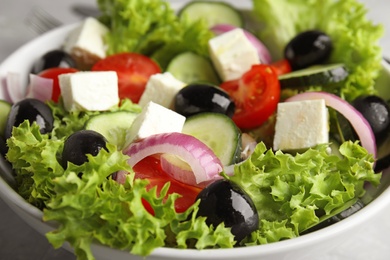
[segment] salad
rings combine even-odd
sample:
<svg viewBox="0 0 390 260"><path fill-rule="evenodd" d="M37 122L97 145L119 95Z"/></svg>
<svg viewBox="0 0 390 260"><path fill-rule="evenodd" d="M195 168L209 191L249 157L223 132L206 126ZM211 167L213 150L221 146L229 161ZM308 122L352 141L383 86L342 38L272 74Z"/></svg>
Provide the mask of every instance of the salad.
<svg viewBox="0 0 390 260"><path fill-rule="evenodd" d="M80 31L72 31L62 49L51 51L33 65L26 97L9 92L10 99L0 103L7 115L0 120L3 156L12 164L17 192L29 202L43 211L44 221L56 221L59 227L45 236L56 249L68 241L79 259L94 259L90 245L95 242L146 257L157 247L209 249L259 245L300 236L337 221L347 211L354 212L364 206L363 197L368 182L375 186L379 184L382 170L386 167L377 152L387 138L390 126L387 101L377 97L374 82L380 70L381 50L377 44L383 30L365 18L366 8L356 1L253 0L253 10L240 11L227 4L213 1L193 1L177 12L170 8L169 3L159 0L131 0L121 1L97 0L103 15L98 20L88 18L82 25L89 23L98 33L90 36L102 41L105 52L101 55L77 46L76 50L68 47L81 39ZM292 116L302 116L309 120L301 131L308 136L317 127L309 124L318 116L327 134L316 134L314 144L275 149L276 136L296 131L300 126L284 123L282 108L285 104L304 107L300 115L291 110ZM228 55L221 57L220 52L232 38L249 47L237 49L241 56ZM387 118L379 123L367 104L379 104ZM15 88L19 75L11 73L7 79L7 90ZM313 55L299 48L308 43L318 47ZM317 105L324 113L321 118L317 112ZM239 76L229 77L243 68ZM164 93L155 90L163 85Z"/></svg>

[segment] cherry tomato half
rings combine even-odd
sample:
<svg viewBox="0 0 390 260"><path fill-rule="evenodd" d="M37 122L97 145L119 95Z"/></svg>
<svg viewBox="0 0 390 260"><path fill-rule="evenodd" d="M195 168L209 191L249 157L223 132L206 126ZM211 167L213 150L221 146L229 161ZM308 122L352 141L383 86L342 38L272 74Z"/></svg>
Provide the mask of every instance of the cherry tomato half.
<svg viewBox="0 0 390 260"><path fill-rule="evenodd" d="M234 100L236 107L235 113L232 118L238 127L242 129L249 129L257 127L264 123L276 110L280 97L280 85L276 71L272 66L261 64L255 65L239 79L225 82L221 84L221 88L228 92L232 99Z"/></svg>
<svg viewBox="0 0 390 260"><path fill-rule="evenodd" d="M136 164L133 168L135 174L135 178L144 179L148 179L150 183L147 187L148 190L156 185L157 188L158 195L164 185L168 182L170 182L170 186L167 194L176 193L182 195L175 202L175 209L177 213L183 212L189 208L196 200L197 196L201 190L200 188L178 182L178 181L172 178L161 169L159 158L150 156L145 158ZM154 214L153 210L149 203L145 200L143 200L143 206L147 209L149 213Z"/></svg>
<svg viewBox="0 0 390 260"><path fill-rule="evenodd" d="M282 59L278 61L276 61L270 64L271 66L275 68L277 74L280 75L286 74L291 72L292 70L292 68L288 60L286 59Z"/></svg>
<svg viewBox="0 0 390 260"><path fill-rule="evenodd" d="M44 78L53 79L53 86L52 99L54 102L58 102L59 97L61 93L58 76L62 74L69 73L73 73L78 71L78 70L73 68L69 68L53 67L55 68L50 68L43 71L37 75Z"/></svg>
<svg viewBox="0 0 390 260"><path fill-rule="evenodd" d="M118 76L119 97L122 99L127 98L131 99L133 103L138 103L141 96L144 91L147 82L151 75L162 72L158 64L148 57L137 53L126 53L121 53L112 55L100 60L92 66L92 71L116 71Z"/></svg>

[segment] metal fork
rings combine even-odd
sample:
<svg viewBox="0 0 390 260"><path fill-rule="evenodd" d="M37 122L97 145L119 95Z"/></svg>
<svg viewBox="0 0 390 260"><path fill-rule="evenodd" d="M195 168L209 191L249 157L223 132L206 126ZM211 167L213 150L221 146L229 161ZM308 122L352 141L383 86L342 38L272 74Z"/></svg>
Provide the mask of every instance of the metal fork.
<svg viewBox="0 0 390 260"><path fill-rule="evenodd" d="M24 18L24 23L31 29L38 34L42 34L52 29L61 25L62 23L39 6L34 6L29 12L25 19Z"/></svg>

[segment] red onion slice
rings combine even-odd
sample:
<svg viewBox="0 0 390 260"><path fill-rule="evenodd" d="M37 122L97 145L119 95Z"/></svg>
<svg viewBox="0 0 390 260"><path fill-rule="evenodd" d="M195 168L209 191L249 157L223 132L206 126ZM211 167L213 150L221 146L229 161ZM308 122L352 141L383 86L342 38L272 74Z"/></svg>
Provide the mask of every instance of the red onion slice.
<svg viewBox="0 0 390 260"><path fill-rule="evenodd" d="M180 158L175 155L166 153L160 156L160 164L162 169L168 174L175 179L180 179L181 182L186 183L196 183L196 180L191 168L189 164L184 161Z"/></svg>
<svg viewBox="0 0 390 260"><path fill-rule="evenodd" d="M116 182L120 184L124 184L125 183L128 172L123 171L119 171L113 174L113 178Z"/></svg>
<svg viewBox="0 0 390 260"><path fill-rule="evenodd" d="M1 78L0 87L0 95L2 98L4 100L10 103L13 103L9 94L7 84L7 77L3 77Z"/></svg>
<svg viewBox="0 0 390 260"><path fill-rule="evenodd" d="M6 76L6 87L9 98L9 102L14 103L15 103L25 98L25 92L22 86L21 80L21 76L19 73L13 72L8 72Z"/></svg>
<svg viewBox="0 0 390 260"><path fill-rule="evenodd" d="M269 64L272 62L272 58L270 53L266 46L256 37L251 33L243 29L244 33L247 38L256 49L258 53L261 62L265 64ZM214 33L218 35L229 31L237 28L237 27L227 24L220 24L213 26L211 29Z"/></svg>
<svg viewBox="0 0 390 260"><path fill-rule="evenodd" d="M191 168L188 164L178 157L174 155L170 154L162 154L160 157L160 164L162 169L170 176L175 179L188 184L192 183L196 183L195 175L193 173ZM208 181L206 181L196 185L196 186L200 187L204 187L208 185L210 183L223 177L218 174L212 178Z"/></svg>
<svg viewBox="0 0 390 260"><path fill-rule="evenodd" d="M125 149L124 153L130 156L128 163L132 167L144 158L154 154L162 154L166 153L178 156L190 166L193 177L185 176L179 168L172 167L171 169L170 175L181 182L192 185L203 186L202 183L210 181L218 178L219 174L223 169L222 164L219 159L203 142L192 136L180 133L175 132L171 133L163 133L150 136L138 142L132 143L129 147ZM186 174L189 174L187 170Z"/></svg>
<svg viewBox="0 0 390 260"><path fill-rule="evenodd" d="M50 79L42 77L32 74L30 74L30 83L28 87L27 93L27 97L30 98L34 98L44 102L51 100L52 96L53 88L53 79Z"/></svg>
<svg viewBox="0 0 390 260"><path fill-rule="evenodd" d="M8 72L5 79L2 83L2 91L5 95L4 96L5 100L9 102L14 103L26 98L34 98L39 100L45 102L51 99L53 90L53 80L45 78L32 74L30 74L30 82L28 87L26 91L22 85L21 80L21 74L14 72Z"/></svg>
<svg viewBox="0 0 390 260"><path fill-rule="evenodd" d="M361 144L366 150L376 158L377 149L376 148L376 141L371 127L367 120L363 117L361 113L357 110L350 104L348 102L333 94L325 92L306 92L304 93L298 94L287 99L286 102L293 101L297 101L319 99L324 99L327 106L331 107L341 114L349 121L356 132L360 140Z"/></svg>

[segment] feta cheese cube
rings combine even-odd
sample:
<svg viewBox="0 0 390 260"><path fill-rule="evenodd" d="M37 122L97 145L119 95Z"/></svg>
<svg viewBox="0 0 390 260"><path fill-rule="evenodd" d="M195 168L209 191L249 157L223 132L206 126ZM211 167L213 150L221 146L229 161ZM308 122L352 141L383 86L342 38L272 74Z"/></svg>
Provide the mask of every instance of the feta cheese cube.
<svg viewBox="0 0 390 260"><path fill-rule="evenodd" d="M238 79L246 72L250 69L252 65L261 63L260 62L259 56L255 48L247 38L241 28L237 28L217 36L211 39L208 44L211 59L218 73L223 81Z"/></svg>
<svg viewBox="0 0 390 260"><path fill-rule="evenodd" d="M278 104L276 120L275 133L273 145L273 150L283 150L285 151L306 149L321 144L329 142L328 110L327 110L325 102L322 98L317 100L311 100L291 102L284 102Z"/></svg>
<svg viewBox="0 0 390 260"><path fill-rule="evenodd" d="M64 104L66 110L71 111L104 111L109 109L113 106L118 104L119 100L118 87L118 80L117 73L113 71L98 71L96 72L80 72L63 74L59 75L59 83Z"/></svg>
<svg viewBox="0 0 390 260"><path fill-rule="evenodd" d="M137 117L134 121L129 131L127 139L129 142L140 139L145 138L151 135L163 133L176 132L181 132L186 118L180 114L176 113L176 112L165 107L150 101L143 109L141 113Z"/></svg>
<svg viewBox="0 0 390 260"><path fill-rule="evenodd" d="M177 79L169 72L161 73L152 75L149 79L146 86L145 90L142 95L138 104L143 107L151 101L164 107L168 108L172 107L175 95L177 94L177 92L185 86L185 83Z"/></svg>
<svg viewBox="0 0 390 260"><path fill-rule="evenodd" d="M99 60L106 57L106 48L103 39L104 35L109 32L108 28L96 19L92 17L87 17L83 23L72 31L68 36L65 42L64 46L64 50L70 54L75 60L79 68L86 70Z"/></svg>

